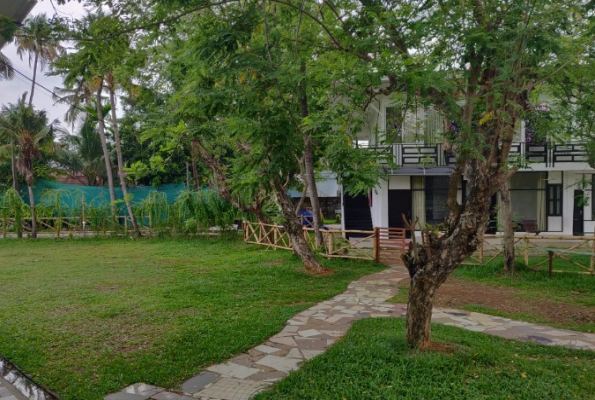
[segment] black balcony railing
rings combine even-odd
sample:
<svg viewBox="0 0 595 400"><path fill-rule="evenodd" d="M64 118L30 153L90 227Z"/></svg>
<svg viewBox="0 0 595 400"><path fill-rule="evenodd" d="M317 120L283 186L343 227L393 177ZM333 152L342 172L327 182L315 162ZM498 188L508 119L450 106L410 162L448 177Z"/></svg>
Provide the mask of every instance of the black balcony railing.
<svg viewBox="0 0 595 400"><path fill-rule="evenodd" d="M517 157L529 164L545 164L550 167L560 163L583 162L587 162L587 152L584 143L558 144L539 144L515 142L511 145L510 157ZM372 147L385 152L392 161L399 167L410 166L424 166L428 167L453 165L456 161L455 155L447 150L443 144L428 145L426 144L416 144L394 143L396 144Z"/></svg>

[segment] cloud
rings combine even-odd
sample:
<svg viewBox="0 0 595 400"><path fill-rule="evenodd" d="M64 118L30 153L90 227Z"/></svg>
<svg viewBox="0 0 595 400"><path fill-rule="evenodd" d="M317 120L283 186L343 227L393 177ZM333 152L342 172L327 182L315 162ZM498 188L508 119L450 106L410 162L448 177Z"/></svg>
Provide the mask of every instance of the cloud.
<svg viewBox="0 0 595 400"><path fill-rule="evenodd" d="M75 0L61 6L57 5L55 1L47 0L41 0L34 8L29 16L45 13L49 16L58 15L62 17L79 18L85 14L85 10L83 6ZM22 96L24 92L30 92L31 88L31 82L18 74L15 74L15 78L10 81L0 81L0 97L2 105L10 103L14 103ZM68 106L59 104L55 105L50 93L39 86L36 86L33 102L34 106L38 109L45 109L50 119L58 119L62 121ZM12 44L8 44L1 50L12 62L15 69L31 79L33 72L28 63L28 58L25 54L22 61L16 53L16 47ZM55 76L45 76L47 69L42 72L38 72L38 83L49 90L62 86L62 81L61 77ZM63 128L67 128L67 124L63 124Z"/></svg>

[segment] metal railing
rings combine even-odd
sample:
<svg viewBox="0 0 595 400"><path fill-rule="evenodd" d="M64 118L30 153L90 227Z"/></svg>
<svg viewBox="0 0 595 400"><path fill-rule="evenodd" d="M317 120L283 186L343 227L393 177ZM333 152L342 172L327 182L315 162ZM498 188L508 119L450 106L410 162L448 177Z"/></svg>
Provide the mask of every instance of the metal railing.
<svg viewBox="0 0 595 400"><path fill-rule="evenodd" d="M411 166L446 166L453 165L456 161L455 155L451 152L442 144L404 143L395 143L386 145L370 146L369 149L385 152L388 156L380 163L388 164L387 160L391 160L395 164L400 167ZM560 163L566 163L587 162L588 158L587 151L584 143L557 144L549 143L540 144L520 142L514 142L511 147L510 154L511 157L519 157L523 160L530 163L540 163L545 164L550 167Z"/></svg>

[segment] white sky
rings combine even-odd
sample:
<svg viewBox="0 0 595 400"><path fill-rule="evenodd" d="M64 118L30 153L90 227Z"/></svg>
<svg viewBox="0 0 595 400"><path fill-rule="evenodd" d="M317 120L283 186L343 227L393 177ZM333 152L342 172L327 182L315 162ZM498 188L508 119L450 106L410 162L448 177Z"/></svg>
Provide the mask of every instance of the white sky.
<svg viewBox="0 0 595 400"><path fill-rule="evenodd" d="M45 13L50 17L54 15L57 11L60 16L65 17L77 18L84 15L84 9L82 5L76 1L71 1L65 5L59 6L49 0L38 0L37 4L28 16ZM31 82L15 73L15 78L9 81L0 81L0 101L1 105L5 105L9 103L14 103L21 97L24 92L30 93L31 87ZM38 109L45 109L50 120L59 119L62 121L68 107L60 104L55 105L50 93L38 86L35 90L33 101L34 107ZM9 43L1 49L2 53L8 57L16 70L31 78L33 72L28 63L28 56L24 55L22 62L16 52L15 44ZM45 76L47 69L42 72L38 71L37 80L43 86L51 90L62 85L62 79L58 76ZM70 130L70 125L63 122L61 127Z"/></svg>

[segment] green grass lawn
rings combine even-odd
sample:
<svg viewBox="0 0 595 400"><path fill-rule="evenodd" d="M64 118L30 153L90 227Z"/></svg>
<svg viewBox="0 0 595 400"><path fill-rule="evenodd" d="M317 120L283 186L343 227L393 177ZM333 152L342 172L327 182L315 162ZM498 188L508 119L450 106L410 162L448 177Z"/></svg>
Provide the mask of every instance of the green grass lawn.
<svg viewBox="0 0 595 400"><path fill-rule="evenodd" d="M503 270L502 261L496 260L485 266L461 266L453 273L452 277L460 279L471 280L495 286L505 286L523 290L528 298L535 298L546 297L550 299L558 299L571 304L586 306L595 306L595 275L571 273L554 273L550 279L545 270L535 271L528 268L522 263L517 263L517 271L513 273L508 273ZM556 267L562 269L571 267L561 260L556 260Z"/></svg>
<svg viewBox="0 0 595 400"><path fill-rule="evenodd" d="M0 240L0 354L33 376L35 380L57 393L62 400L96 400L133 382L144 382L166 387L174 387L206 366L226 359L258 344L281 329L287 319L297 312L342 291L351 280L381 269L374 264L339 260L324 263L336 273L325 277L313 277L304 272L298 259L285 251L270 251L235 240L218 239L125 241L96 239L92 240Z"/></svg>
<svg viewBox="0 0 595 400"><path fill-rule="evenodd" d="M433 325L433 340L451 343L453 352L449 354L437 351L417 352L410 350L405 339L405 328L403 319L367 319L356 322L344 339L336 344L324 354L308 362L298 371L276 385L271 391L258 395L254 400L361 400L421 400L445 399L454 400L514 399L519 400L552 399L595 399L595 352L542 346L535 344L512 341L448 326Z"/></svg>

